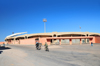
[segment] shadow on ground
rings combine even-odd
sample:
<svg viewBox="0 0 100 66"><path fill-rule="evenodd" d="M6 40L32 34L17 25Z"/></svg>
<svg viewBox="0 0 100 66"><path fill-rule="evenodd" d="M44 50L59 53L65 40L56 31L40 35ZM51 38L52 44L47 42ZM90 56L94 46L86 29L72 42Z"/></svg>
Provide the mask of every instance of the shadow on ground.
<svg viewBox="0 0 100 66"><path fill-rule="evenodd" d="M12 48L0 46L0 50L5 50L10 49ZM0 55L2 52L4 51L0 51Z"/></svg>
<svg viewBox="0 0 100 66"><path fill-rule="evenodd" d="M0 50L5 50L10 49L12 48L6 47L0 47Z"/></svg>
<svg viewBox="0 0 100 66"><path fill-rule="evenodd" d="M2 52L4 51L0 51L0 55Z"/></svg>

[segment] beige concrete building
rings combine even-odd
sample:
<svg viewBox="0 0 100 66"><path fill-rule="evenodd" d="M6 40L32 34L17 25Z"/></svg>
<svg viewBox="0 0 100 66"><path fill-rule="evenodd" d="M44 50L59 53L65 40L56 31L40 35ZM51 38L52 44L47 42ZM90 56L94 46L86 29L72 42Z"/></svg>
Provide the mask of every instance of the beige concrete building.
<svg viewBox="0 0 100 66"><path fill-rule="evenodd" d="M9 37L5 38L5 42L9 44L35 44L37 40L35 39L38 39L39 43L45 44L46 41L49 45L54 44L63 45L64 44L68 45L69 44L71 45L76 44L90 44L91 42L96 43L100 43L100 34L99 33L85 32L53 32L49 33L42 33L30 34L26 34L14 37Z"/></svg>

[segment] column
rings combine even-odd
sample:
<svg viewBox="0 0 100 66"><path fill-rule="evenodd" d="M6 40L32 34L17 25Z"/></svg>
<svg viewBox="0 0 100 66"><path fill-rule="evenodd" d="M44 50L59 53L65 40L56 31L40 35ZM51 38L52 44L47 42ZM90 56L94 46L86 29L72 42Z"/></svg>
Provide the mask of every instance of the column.
<svg viewBox="0 0 100 66"><path fill-rule="evenodd" d="M68 39L70 40L70 45L72 45L72 39Z"/></svg>
<svg viewBox="0 0 100 66"><path fill-rule="evenodd" d="M14 36L14 45L15 43L16 38Z"/></svg>
<svg viewBox="0 0 100 66"><path fill-rule="evenodd" d="M52 43L50 44L53 44L54 40L52 38ZM53 38L53 35L52 36Z"/></svg>
<svg viewBox="0 0 100 66"><path fill-rule="evenodd" d="M28 38L28 33L27 35L27 40Z"/></svg>
<svg viewBox="0 0 100 66"><path fill-rule="evenodd" d="M80 45L82 45L82 39L80 39Z"/></svg>
<svg viewBox="0 0 100 66"><path fill-rule="evenodd" d="M59 39L59 42L61 46L61 39Z"/></svg>
<svg viewBox="0 0 100 66"><path fill-rule="evenodd" d="M87 42L87 37L86 39L86 44Z"/></svg>

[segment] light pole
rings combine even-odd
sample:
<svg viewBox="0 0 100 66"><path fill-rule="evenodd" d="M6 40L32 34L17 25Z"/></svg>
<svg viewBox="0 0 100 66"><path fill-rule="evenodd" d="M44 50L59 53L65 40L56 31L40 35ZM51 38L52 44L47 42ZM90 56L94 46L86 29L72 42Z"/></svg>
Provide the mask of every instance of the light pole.
<svg viewBox="0 0 100 66"><path fill-rule="evenodd" d="M81 31L81 26L80 28L80 33Z"/></svg>
<svg viewBox="0 0 100 66"><path fill-rule="evenodd" d="M14 34L14 32L11 33Z"/></svg>
<svg viewBox="0 0 100 66"><path fill-rule="evenodd" d="M44 24L48 21L45 19L43 19L44 25L44 33L46 33L46 24Z"/></svg>

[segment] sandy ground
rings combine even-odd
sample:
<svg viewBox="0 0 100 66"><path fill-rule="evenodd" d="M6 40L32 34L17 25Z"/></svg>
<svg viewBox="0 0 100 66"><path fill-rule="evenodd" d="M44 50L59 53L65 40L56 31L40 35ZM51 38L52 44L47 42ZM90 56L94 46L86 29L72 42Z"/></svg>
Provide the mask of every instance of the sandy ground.
<svg viewBox="0 0 100 66"><path fill-rule="evenodd" d="M49 46L49 48L50 52L46 52L44 49L44 47L43 45L41 50L36 50L35 46L33 45L8 45L9 48L12 48L10 49L0 49L0 51L2 51L0 55L0 66L100 66L100 45L96 44L93 46L92 46L88 44L83 44L85 45L55 45Z"/></svg>

